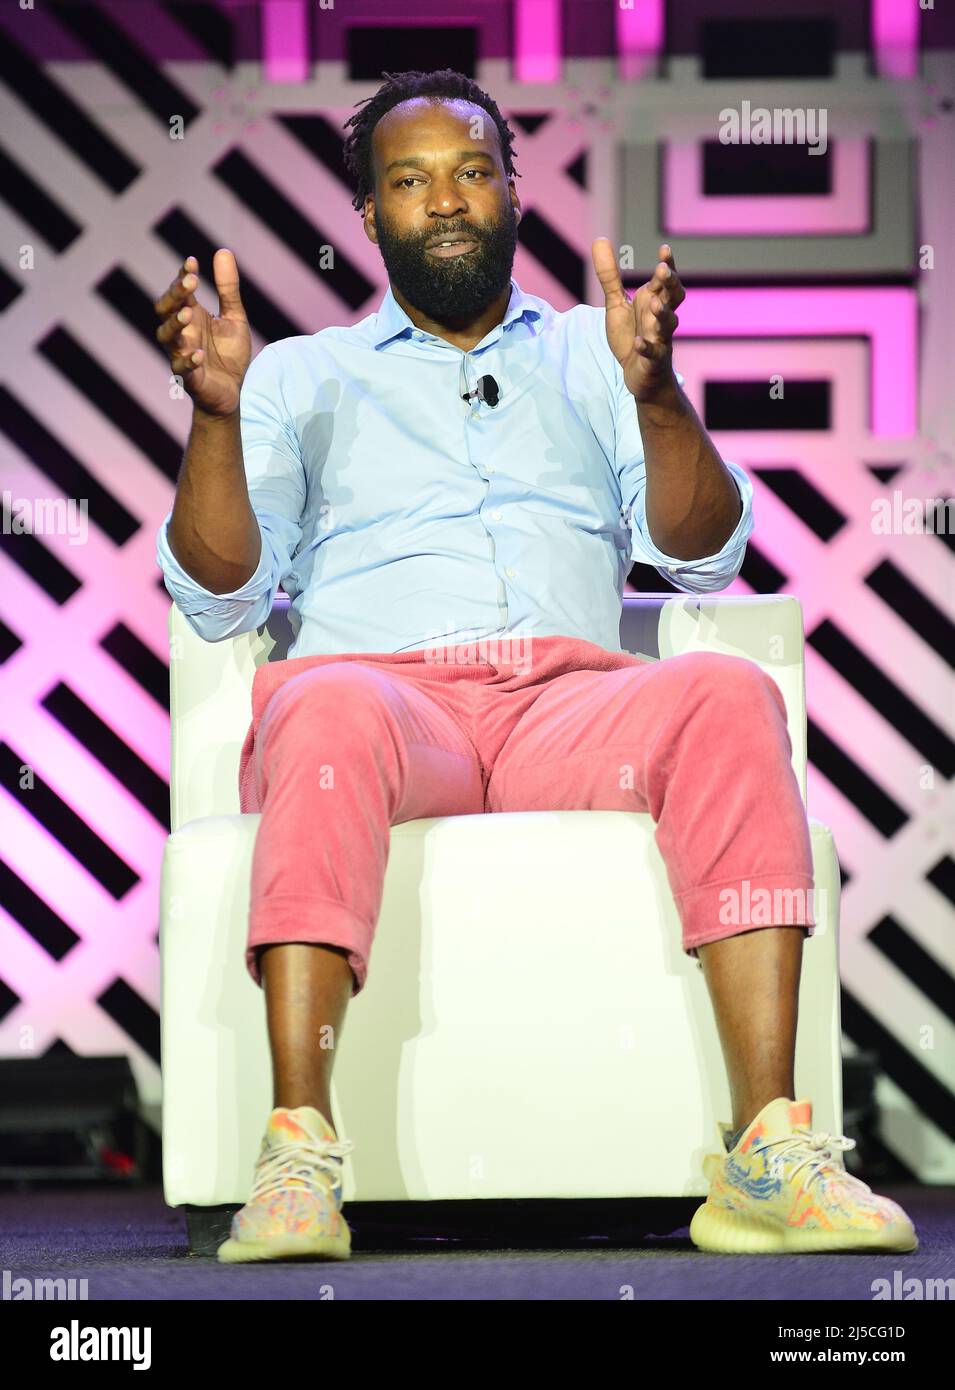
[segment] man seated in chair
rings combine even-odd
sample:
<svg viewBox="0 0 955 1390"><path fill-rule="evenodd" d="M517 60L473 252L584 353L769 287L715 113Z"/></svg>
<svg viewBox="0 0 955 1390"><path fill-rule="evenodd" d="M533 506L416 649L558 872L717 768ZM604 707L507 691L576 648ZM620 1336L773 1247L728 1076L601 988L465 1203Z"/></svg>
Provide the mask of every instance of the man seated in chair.
<svg viewBox="0 0 955 1390"><path fill-rule="evenodd" d="M158 336L193 403L193 424L173 507L156 540L169 592L202 638L221 641L265 622L280 582L290 597L294 642L287 661L258 668L242 773L242 811L261 813L253 861L247 968L265 993L275 1092L248 1202L235 1216L221 1261L349 1257L350 1231L342 1213L341 1161L352 1145L338 1139L330 1114L333 1051L318 1039L340 1036L348 1000L363 988L381 901L391 825L413 819L490 812L587 809L649 812L682 924L682 949L700 962L714 1007L734 1109L706 1166L711 1188L689 1231L699 1249L727 1252L914 1250L918 1238L905 1212L846 1172L841 1153L852 1141L812 1130L811 1099L795 1096L794 1053L803 940L815 927L809 910L759 926L727 919L725 890L765 889L791 906L813 887L810 841L779 686L752 660L702 651L658 660L620 650L621 596L634 551L688 594L723 590L739 572L752 524L752 486L740 466L724 463L683 391L671 355L684 290L670 246L661 245L651 278L629 297L606 237L591 246L606 304L558 311L511 279L520 211L510 129L493 100L466 76L448 71L391 75L350 120L344 155L367 238L378 246L390 281L378 311L351 325L269 344L254 360L234 255L220 248L212 261L220 313L213 317L197 300L199 262L190 255L156 305ZM263 292L275 289L275 268L255 266Z"/></svg>

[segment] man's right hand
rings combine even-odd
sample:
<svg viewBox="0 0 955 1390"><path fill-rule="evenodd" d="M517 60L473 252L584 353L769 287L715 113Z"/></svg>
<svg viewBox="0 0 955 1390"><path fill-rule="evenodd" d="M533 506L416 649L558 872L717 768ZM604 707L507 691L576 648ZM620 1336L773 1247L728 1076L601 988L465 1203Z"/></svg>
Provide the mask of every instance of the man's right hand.
<svg viewBox="0 0 955 1390"><path fill-rule="evenodd" d="M213 416L226 417L238 411L240 389L251 359L251 336L247 317L240 298L238 269L233 252L220 248L214 255L213 270L219 301L219 317L211 316L197 301L195 293L198 287L198 262L194 256L187 257L177 277L163 296L154 302L154 310L162 321L156 333L157 340L166 348L173 372L179 376L196 409Z"/></svg>

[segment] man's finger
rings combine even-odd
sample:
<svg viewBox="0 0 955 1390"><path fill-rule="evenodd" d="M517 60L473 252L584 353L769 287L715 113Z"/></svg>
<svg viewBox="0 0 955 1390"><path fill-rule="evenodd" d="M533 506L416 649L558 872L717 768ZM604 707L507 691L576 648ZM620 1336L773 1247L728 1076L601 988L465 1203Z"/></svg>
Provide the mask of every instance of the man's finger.
<svg viewBox="0 0 955 1390"><path fill-rule="evenodd" d="M180 270L179 274L169 287L163 296L154 302L154 310L160 317L165 318L174 308L178 308L184 303L195 304L194 287L192 293L187 293L183 287L183 281L187 274L193 273L188 264L190 260L195 262L195 257L189 257Z"/></svg>
<svg viewBox="0 0 955 1390"><path fill-rule="evenodd" d="M665 350L661 348L659 344L651 340L644 337L635 339L634 348L638 355L650 361L656 361L662 356Z"/></svg>
<svg viewBox="0 0 955 1390"><path fill-rule="evenodd" d="M233 314L244 315L240 294L238 269L234 254L228 248L218 248L213 259L213 272L219 300L219 311L222 316Z"/></svg>
<svg viewBox="0 0 955 1390"><path fill-rule="evenodd" d="M624 291L612 245L607 237L599 237L592 243L592 255L595 271L605 293L606 307L611 308L619 307L620 302L629 305L631 301Z"/></svg>
<svg viewBox="0 0 955 1390"><path fill-rule="evenodd" d="M678 324L678 320L676 315L671 308L664 307L657 314L657 323L659 332L664 340L669 340Z"/></svg>
<svg viewBox="0 0 955 1390"><path fill-rule="evenodd" d="M652 278L648 283L649 291L658 295L662 302L675 309L686 299L686 293L679 278L665 267L666 275L663 274L660 265Z"/></svg>
<svg viewBox="0 0 955 1390"><path fill-rule="evenodd" d="M670 269L666 279L666 285L669 295L669 301L674 309L678 307L686 297L686 292L676 267L674 254L669 244L662 244L659 249L660 261Z"/></svg>
<svg viewBox="0 0 955 1390"><path fill-rule="evenodd" d="M678 278L672 248L667 244L662 244L658 249L658 258L650 284L652 290L657 291L664 285L678 283Z"/></svg>
<svg viewBox="0 0 955 1390"><path fill-rule="evenodd" d="M659 261L655 267L653 275L648 283L651 292L659 293L664 289L670 290L678 281L676 275L665 262Z"/></svg>

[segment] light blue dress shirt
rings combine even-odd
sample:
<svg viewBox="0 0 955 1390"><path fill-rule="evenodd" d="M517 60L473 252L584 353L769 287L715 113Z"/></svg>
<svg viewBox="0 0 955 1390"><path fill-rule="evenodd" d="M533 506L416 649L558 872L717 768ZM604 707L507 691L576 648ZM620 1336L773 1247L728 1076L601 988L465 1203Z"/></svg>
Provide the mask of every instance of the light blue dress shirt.
<svg viewBox="0 0 955 1390"><path fill-rule="evenodd" d="M618 651L623 586L634 558L653 564L677 588L693 594L724 589L738 573L752 527L752 485L741 467L727 461L744 503L738 525L718 553L688 561L666 555L652 541L645 518L645 465L635 402L606 340L604 308L582 304L560 313L541 298L523 293L514 278L506 317L468 353L414 326L388 287L378 310L356 324L283 339L265 347L251 363L240 396L240 429L250 499L262 536L258 569L240 589L216 595L195 582L177 562L168 545L169 512L157 532L157 557L168 592L199 636L215 642L252 629L266 621L279 583L289 596L294 642L288 656L352 652L401 652L497 637L567 635ZM485 373L496 378L501 396L496 407L461 399Z"/></svg>

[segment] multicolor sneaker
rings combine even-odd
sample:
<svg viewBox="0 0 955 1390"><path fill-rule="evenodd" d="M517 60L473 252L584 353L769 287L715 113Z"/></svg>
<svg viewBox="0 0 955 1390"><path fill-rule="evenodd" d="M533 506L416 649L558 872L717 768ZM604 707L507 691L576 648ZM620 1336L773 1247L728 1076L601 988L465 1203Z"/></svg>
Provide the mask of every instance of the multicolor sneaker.
<svg viewBox="0 0 955 1390"><path fill-rule="evenodd" d="M695 1212L689 1230L691 1240L701 1250L723 1253L792 1253L864 1250L910 1252L919 1247L912 1221L894 1201L875 1195L866 1184L846 1172L841 1152L855 1146L855 1140L811 1130L812 1103L780 1097L767 1104L747 1127L732 1151L706 1155L702 1166L711 1186L706 1202ZM732 1126L720 1125L721 1140L730 1136Z"/></svg>
<svg viewBox="0 0 955 1390"><path fill-rule="evenodd" d="M293 1109L278 1107L271 1112L258 1158L250 1200L233 1217L230 1237L218 1248L218 1261L230 1263L277 1259L349 1259L351 1251L351 1233L342 1213L342 1158L353 1150L352 1141L338 1141L331 1124L312 1106L303 1106Z"/></svg>

